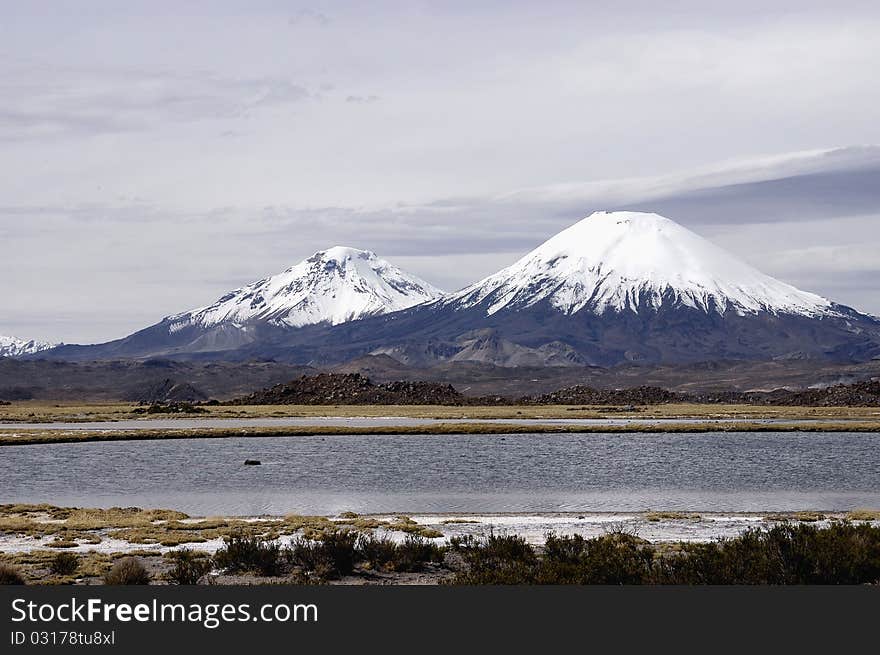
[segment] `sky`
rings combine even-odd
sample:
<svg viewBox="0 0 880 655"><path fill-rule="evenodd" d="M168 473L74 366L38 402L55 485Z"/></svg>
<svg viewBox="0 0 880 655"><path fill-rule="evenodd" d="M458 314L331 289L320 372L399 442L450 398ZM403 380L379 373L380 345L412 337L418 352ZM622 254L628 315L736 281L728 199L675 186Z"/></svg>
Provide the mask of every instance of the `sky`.
<svg viewBox="0 0 880 655"><path fill-rule="evenodd" d="M701 234L773 276L866 312L880 315L880 85L875 81L880 54L880 4L873 2L468 2L247 2L0 0L0 333L55 342L90 343L118 338L175 313L208 304L231 289L283 270L320 249L339 244L369 249L442 288L454 291L511 263L558 231L598 209L655 210Z"/></svg>

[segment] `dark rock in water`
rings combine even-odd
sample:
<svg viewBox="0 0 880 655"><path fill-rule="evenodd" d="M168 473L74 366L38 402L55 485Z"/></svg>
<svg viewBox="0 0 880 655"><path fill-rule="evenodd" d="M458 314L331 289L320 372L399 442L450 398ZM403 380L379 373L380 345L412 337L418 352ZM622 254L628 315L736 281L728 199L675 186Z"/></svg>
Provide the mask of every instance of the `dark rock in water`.
<svg viewBox="0 0 880 655"><path fill-rule="evenodd" d="M258 460L254 460L248 459L246 460L245 460L244 464L250 466L257 466L261 465L261 461Z"/></svg>

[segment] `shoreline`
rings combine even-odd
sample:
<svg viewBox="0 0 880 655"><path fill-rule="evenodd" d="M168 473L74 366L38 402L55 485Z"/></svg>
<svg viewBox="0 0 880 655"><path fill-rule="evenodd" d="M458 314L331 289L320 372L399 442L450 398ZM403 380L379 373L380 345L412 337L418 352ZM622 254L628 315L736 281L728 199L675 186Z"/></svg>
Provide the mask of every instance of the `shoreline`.
<svg viewBox="0 0 880 655"><path fill-rule="evenodd" d="M480 434L485 435L528 434L627 434L642 433L701 434L718 432L779 433L803 432L808 433L880 433L880 421L859 420L843 421L820 421L816 420L773 423L741 421L736 422L720 421L669 424L649 423L586 425L455 423L439 423L430 425L358 427L346 426L311 426L203 428L122 429L80 430L72 431L40 429L38 425L33 428L9 430L0 425L0 447L65 443L231 438L332 436L371 435L399 436Z"/></svg>
<svg viewBox="0 0 880 655"><path fill-rule="evenodd" d="M475 583L466 577L472 545L486 544L490 539L521 543L541 558L550 539L585 539L612 545L632 554L630 546L653 553L652 559L678 555L691 549L738 539L745 533L768 534L775 530L848 530L880 530L880 509L845 512L609 512L366 514L343 512L330 516L191 517L173 510L143 510L136 508L83 509L21 504L0 506L0 565L20 576L28 584L52 585L63 584L88 585L107 583L107 576L120 561L134 558L147 572L150 584L360 584L422 585ZM294 569L284 570L283 559L299 551L335 547L345 543L366 544L359 553L369 559L345 572ZM279 565L270 572L250 569L251 563L229 569L221 557L231 537L274 550ZM204 566L198 576L183 583L175 576L176 564L198 563ZM419 553L425 560L408 561L406 553ZM492 580L475 579L480 584L495 584ZM509 566L516 562L506 560L495 565ZM59 562L72 568L58 571Z"/></svg>
<svg viewBox="0 0 880 655"><path fill-rule="evenodd" d="M613 527L626 526L631 532L643 531L649 541L703 541L733 534L745 528L791 522L823 525L843 521L880 523L880 509L853 508L849 510L826 511L813 509L782 511L704 511L698 510L582 511L402 512L357 513L346 511L323 515L282 514L193 516L174 509L144 509L136 507L79 508L39 504L13 503L0 505L0 553L12 548L25 551L52 548L82 552L92 550L156 548L165 551L181 547L209 549L218 545L224 537L244 531L273 539L281 539L298 535L320 536L328 531L347 530L366 533L379 531L399 540L408 535L417 535L430 540L447 540L452 537L499 532L517 534L536 544L547 533L594 535Z"/></svg>
<svg viewBox="0 0 880 655"><path fill-rule="evenodd" d="M0 406L0 428L5 423L21 423L36 424L56 422L79 423L136 420L146 422L160 418L170 419L181 418L195 419L204 418L377 418L482 419L597 419L620 418L647 420L676 419L707 419L718 420L739 418L748 419L826 420L859 419L880 421L880 406L804 406L672 403L624 405L500 405L496 406L446 405L198 405L196 413L179 412L143 414L144 406L129 402L16 401L12 404Z"/></svg>

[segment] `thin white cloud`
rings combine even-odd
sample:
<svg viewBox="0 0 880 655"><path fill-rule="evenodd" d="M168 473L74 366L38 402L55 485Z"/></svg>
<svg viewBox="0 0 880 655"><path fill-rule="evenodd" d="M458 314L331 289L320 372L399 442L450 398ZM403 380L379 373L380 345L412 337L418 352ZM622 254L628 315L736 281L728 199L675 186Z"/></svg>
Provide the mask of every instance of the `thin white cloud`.
<svg viewBox="0 0 880 655"><path fill-rule="evenodd" d="M307 89L289 80L265 78L236 79L207 74L151 73L135 70L104 70L92 71L21 64L13 60L6 63L0 71L0 94L6 100L0 111L0 140L38 140L74 136L91 136L110 133L148 130L174 122L192 122L240 118L261 107L304 101L312 95Z"/></svg>

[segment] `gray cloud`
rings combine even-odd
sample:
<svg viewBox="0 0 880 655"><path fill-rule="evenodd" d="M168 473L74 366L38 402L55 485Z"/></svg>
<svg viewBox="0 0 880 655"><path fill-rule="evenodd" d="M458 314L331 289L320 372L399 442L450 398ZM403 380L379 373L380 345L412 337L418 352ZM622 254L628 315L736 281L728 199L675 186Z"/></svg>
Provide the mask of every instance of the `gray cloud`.
<svg viewBox="0 0 880 655"><path fill-rule="evenodd" d="M305 8L298 11L288 19L289 25L299 25L305 23L313 23L318 25L324 27L330 24L331 20L327 15L314 9Z"/></svg>
<svg viewBox="0 0 880 655"><path fill-rule="evenodd" d="M811 220L876 213L880 208L880 164L868 168L807 174L778 179L709 188L632 205L637 209L651 209L679 217L682 221L697 224L707 222L755 222Z"/></svg>
<svg viewBox="0 0 880 655"><path fill-rule="evenodd" d="M7 100L0 112L0 140L12 141L33 140L74 135L89 135L146 130L173 122L193 122L245 117L258 108L304 101L312 96L307 89L288 80L267 78L226 78L209 74L151 73L141 71L90 71L56 68L34 71L34 67L8 64L6 70L0 71L0 93ZM40 82L30 82L36 77Z"/></svg>
<svg viewBox="0 0 880 655"><path fill-rule="evenodd" d="M83 342L120 336L172 312L209 302L230 288L265 276L335 243L371 248L447 289L463 286L512 261L559 230L597 209L641 209L665 213L777 277L871 311L880 312L875 252L880 251L880 151L877 147L830 148L835 145L880 143L876 73L880 9L876 2L779 1L771 10L754 0L712 6L689 0L671 10L657 2L555 3L551 12L538 3L372 3L296 6L271 0L217 0L209 11L168 2L134 0L85 11L80 3L5 3L0 13L0 275L4 285L0 332L15 330L26 337Z"/></svg>
<svg viewBox="0 0 880 655"><path fill-rule="evenodd" d="M379 96L373 95L362 96L358 95L348 95L346 98L346 102L351 103L369 103L376 102L380 99Z"/></svg>
<svg viewBox="0 0 880 655"><path fill-rule="evenodd" d="M41 275L7 290L5 301L17 314L26 311L47 331L36 336L72 341L63 332L79 320L104 338L121 335L100 333L109 326L127 325L132 331L168 314L211 301L229 289L281 270L318 250L337 244L372 249L445 289L456 289L495 271L594 210L613 208L658 211L694 229L772 275L864 310L880 312L880 169L866 151L857 149L789 156L772 165L763 160L683 175L533 189L482 198L454 198L382 208L264 206L258 209L227 207L195 212L172 210L148 203L86 204L70 208L45 206L0 207L0 237L10 250L0 263L0 278L13 279L24 270L39 270ZM80 302L55 316L60 298L75 298Z"/></svg>

